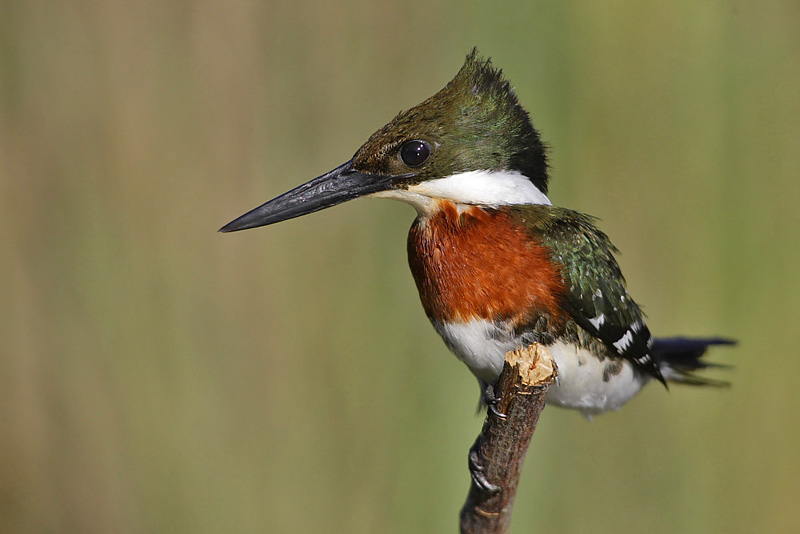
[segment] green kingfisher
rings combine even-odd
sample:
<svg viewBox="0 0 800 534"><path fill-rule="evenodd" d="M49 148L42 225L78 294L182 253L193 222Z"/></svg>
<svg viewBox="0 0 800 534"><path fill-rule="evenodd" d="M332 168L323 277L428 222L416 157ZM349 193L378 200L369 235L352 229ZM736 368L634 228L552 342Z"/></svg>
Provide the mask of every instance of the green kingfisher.
<svg viewBox="0 0 800 534"><path fill-rule="evenodd" d="M501 373L507 351L535 343L547 345L558 367L558 378L547 394L547 403L578 410L588 417L621 407L652 379L701 385L721 383L694 373L711 365L701 359L708 346L733 343L725 339L652 338L639 305L630 296L614 254L618 252L591 216L553 205L548 197L548 165L545 145L503 74L473 49L458 73L442 90L413 108L401 113L373 134L348 162L254 209L219 229L224 233L268 225L321 210L358 197L389 198L409 203L417 212L407 240L409 264L427 316L450 350L469 367L480 383L484 401L491 401L491 387Z"/></svg>

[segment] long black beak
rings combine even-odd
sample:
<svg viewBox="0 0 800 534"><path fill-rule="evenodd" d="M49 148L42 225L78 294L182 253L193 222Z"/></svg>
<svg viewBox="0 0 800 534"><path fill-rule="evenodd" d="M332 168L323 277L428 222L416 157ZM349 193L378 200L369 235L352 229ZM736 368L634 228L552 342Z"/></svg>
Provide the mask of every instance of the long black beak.
<svg viewBox="0 0 800 534"><path fill-rule="evenodd" d="M352 159L346 163L325 174L314 179L262 205L239 217L221 228L219 232L231 232L268 225L315 212L361 196L385 190L391 188L391 177L361 173L352 168Z"/></svg>

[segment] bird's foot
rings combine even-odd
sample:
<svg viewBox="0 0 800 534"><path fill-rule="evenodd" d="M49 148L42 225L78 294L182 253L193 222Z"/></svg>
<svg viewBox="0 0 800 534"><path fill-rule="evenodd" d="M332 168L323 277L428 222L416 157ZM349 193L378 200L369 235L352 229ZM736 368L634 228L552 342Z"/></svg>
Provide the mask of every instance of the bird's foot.
<svg viewBox="0 0 800 534"><path fill-rule="evenodd" d="M469 468L472 480L475 485L484 491L490 493L496 493L500 491L500 487L489 482L485 474L485 468L481 462L478 450L478 441L476 441L471 448L469 452L468 459Z"/></svg>
<svg viewBox="0 0 800 534"><path fill-rule="evenodd" d="M484 401L486 404L488 410L501 419L505 420L508 416L506 414L501 412L498 408L502 397L497 396L495 392L493 384L488 384L485 388L483 394Z"/></svg>

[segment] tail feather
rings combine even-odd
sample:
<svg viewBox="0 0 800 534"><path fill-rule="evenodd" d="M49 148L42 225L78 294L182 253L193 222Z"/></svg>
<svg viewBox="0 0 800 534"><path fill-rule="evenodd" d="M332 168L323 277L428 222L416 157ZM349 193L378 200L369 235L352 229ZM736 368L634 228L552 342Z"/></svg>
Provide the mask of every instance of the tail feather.
<svg viewBox="0 0 800 534"><path fill-rule="evenodd" d="M702 359L708 347L722 345L735 345L737 341L724 338L677 338L669 338L655 339L652 351L653 358L659 362L660 369L664 377L669 381L691 385L722 386L730 386L729 382L699 376L694 372L712 367L721 368L728 368L732 366L708 362Z"/></svg>

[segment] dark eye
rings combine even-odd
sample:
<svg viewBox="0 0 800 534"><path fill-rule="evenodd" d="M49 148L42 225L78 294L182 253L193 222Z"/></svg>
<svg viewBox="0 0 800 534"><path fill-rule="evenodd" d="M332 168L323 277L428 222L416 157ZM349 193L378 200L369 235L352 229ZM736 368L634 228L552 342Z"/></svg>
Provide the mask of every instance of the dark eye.
<svg viewBox="0 0 800 534"><path fill-rule="evenodd" d="M405 142L401 147L400 152L401 159L407 166L415 167L421 165L430 158L431 150L429 143L419 140L413 140Z"/></svg>

